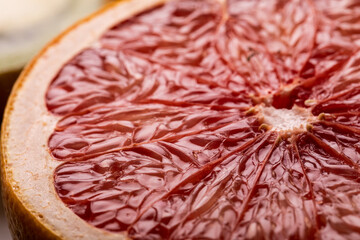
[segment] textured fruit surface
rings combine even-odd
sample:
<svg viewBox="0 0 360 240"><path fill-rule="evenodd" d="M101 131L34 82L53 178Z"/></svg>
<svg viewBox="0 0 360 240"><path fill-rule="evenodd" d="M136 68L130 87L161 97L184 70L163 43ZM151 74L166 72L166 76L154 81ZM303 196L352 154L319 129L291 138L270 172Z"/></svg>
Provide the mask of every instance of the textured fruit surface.
<svg viewBox="0 0 360 240"><path fill-rule="evenodd" d="M62 68L47 90L46 101L49 111L56 115L62 116L49 140L49 148L54 158L63 162L56 170L54 177L55 187L62 201L80 217L94 226L113 232L126 232L133 239L266 239L360 239L360 115L360 2L355 0L338 1L332 0L251 1L231 0L222 2L210 1L183 0L170 2L134 17L110 29L92 46L81 52ZM290 123L297 115L302 125Z"/></svg>

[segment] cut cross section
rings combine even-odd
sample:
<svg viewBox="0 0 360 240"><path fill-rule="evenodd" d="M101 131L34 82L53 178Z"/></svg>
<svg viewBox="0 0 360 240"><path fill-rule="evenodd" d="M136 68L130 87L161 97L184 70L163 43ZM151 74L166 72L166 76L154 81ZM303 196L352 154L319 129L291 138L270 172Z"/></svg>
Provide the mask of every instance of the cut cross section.
<svg viewBox="0 0 360 240"><path fill-rule="evenodd" d="M133 239L241 239L246 238L299 239L337 237L360 237L359 186L360 127L349 118L359 119L360 78L358 34L350 34L359 22L350 12L343 17L337 17L338 7L342 8L344 13L359 10L359 3L345 6L330 0L332 7L327 8L324 1L241 1L231 0L226 2L185 0L173 1L129 19L106 32L95 45L83 51L65 65L50 85L46 98L49 111L65 117L59 122L49 142L51 153L60 161L66 161L55 171L55 187L62 201L79 216L96 227L115 232L126 232ZM337 35L337 42L325 36ZM340 27L332 28L334 22Z"/></svg>
<svg viewBox="0 0 360 240"><path fill-rule="evenodd" d="M227 0L198 0L150 1L133 0L115 4L88 23L81 24L61 40L43 53L21 85L13 97L14 107L9 107L3 131L2 143L6 177L16 183L5 189L16 195L25 204L31 198L31 214L41 213L37 219L49 229L65 239L238 239L360 239L360 5L358 0L266 0ZM24 106L30 106L33 112L24 117ZM20 115L25 119L22 124L14 125ZM41 162L43 167L35 169L36 161ZM39 65L54 72L41 71ZM128 16L114 20L120 13ZM38 88L41 96L32 96ZM37 189L43 196L28 189ZM40 111L43 117L34 117ZM50 130L41 135L42 129ZM25 142L23 149L18 145Z"/></svg>

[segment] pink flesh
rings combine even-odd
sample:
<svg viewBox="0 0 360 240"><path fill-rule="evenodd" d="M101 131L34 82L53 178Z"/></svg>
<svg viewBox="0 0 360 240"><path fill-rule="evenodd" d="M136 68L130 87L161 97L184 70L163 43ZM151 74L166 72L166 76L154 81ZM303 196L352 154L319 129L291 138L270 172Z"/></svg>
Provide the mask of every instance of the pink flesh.
<svg viewBox="0 0 360 240"><path fill-rule="evenodd" d="M230 0L223 6L215 1L182 0L174 1L134 17L109 30L98 42L100 47L91 47L83 51L63 67L48 89L46 103L50 112L62 117L49 140L49 148L54 158L63 162L55 171L55 187L62 201L80 217L92 225L113 232L126 232L133 239L290 239L335 238L360 239L360 39L360 2L355 0L337 1ZM279 132L262 130L261 120L246 113L250 108L261 103L275 107L291 109L295 105L306 107L308 98L316 104L309 108L315 116L321 115L308 131L290 133L290 138L279 140Z"/></svg>

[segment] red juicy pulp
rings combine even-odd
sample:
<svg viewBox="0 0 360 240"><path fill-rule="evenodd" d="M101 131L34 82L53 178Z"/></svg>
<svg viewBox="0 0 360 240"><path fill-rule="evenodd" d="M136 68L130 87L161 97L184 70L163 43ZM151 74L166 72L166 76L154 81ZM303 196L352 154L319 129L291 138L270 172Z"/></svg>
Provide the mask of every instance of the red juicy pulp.
<svg viewBox="0 0 360 240"><path fill-rule="evenodd" d="M185 0L171 2L134 17L108 31L94 46L86 49L65 65L51 84L46 96L48 110L57 115L63 116L49 140L49 147L54 157L63 162L55 171L55 187L63 202L80 217L96 227L115 232L125 232L133 239L241 239L245 238L296 239L355 239L360 238L360 103L360 2L355 0L339 1L314 1L290 0L250 1L230 0L225 2ZM261 120L247 111L260 103L278 108L290 108L294 105L309 107L314 116L319 116L306 132L294 132L288 139L282 139L278 131L264 131Z"/></svg>

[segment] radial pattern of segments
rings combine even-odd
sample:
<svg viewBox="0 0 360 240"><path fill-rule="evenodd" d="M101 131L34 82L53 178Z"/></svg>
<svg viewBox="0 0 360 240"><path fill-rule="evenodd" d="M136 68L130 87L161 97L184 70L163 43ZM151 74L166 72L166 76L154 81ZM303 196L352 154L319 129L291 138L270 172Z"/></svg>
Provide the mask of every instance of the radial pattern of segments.
<svg viewBox="0 0 360 240"><path fill-rule="evenodd" d="M49 140L48 146L53 157L62 162L54 174L55 189L63 202L76 214L93 226L112 232L123 232L134 239L360 239L360 2L356 0L251 0L181 0L169 2L133 17L109 30L92 46L79 53L61 69L50 85L46 95L46 103L50 112L61 117ZM303 109L313 116L304 130L277 130L265 122L258 112L264 107L270 109Z"/></svg>

